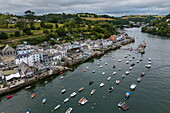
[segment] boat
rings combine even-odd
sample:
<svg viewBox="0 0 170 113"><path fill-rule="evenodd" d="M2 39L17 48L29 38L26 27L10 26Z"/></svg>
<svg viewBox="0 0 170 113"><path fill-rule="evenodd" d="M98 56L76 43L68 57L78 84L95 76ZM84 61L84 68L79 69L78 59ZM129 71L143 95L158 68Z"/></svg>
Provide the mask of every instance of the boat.
<svg viewBox="0 0 170 113"><path fill-rule="evenodd" d="M58 73L62 74L64 72L61 71Z"/></svg>
<svg viewBox="0 0 170 113"><path fill-rule="evenodd" d="M29 109L27 109L25 113L31 113L31 110Z"/></svg>
<svg viewBox="0 0 170 113"><path fill-rule="evenodd" d="M131 67L135 66L135 63L133 63L132 62Z"/></svg>
<svg viewBox="0 0 170 113"><path fill-rule="evenodd" d="M104 64L107 65L107 62Z"/></svg>
<svg viewBox="0 0 170 113"><path fill-rule="evenodd" d="M45 104L47 99L45 97L42 101L42 105Z"/></svg>
<svg viewBox="0 0 170 113"><path fill-rule="evenodd" d="M94 89L89 93L92 95L95 93L96 89Z"/></svg>
<svg viewBox="0 0 170 113"><path fill-rule="evenodd" d="M114 56L111 57L114 58Z"/></svg>
<svg viewBox="0 0 170 113"><path fill-rule="evenodd" d="M129 61L126 61L126 64L129 64Z"/></svg>
<svg viewBox="0 0 170 113"><path fill-rule="evenodd" d="M43 82L46 84L48 81Z"/></svg>
<svg viewBox="0 0 170 113"><path fill-rule="evenodd" d="M34 98L35 96L34 92L32 95L31 93L31 98Z"/></svg>
<svg viewBox="0 0 170 113"><path fill-rule="evenodd" d="M95 73L96 71L97 70L93 70L92 73Z"/></svg>
<svg viewBox="0 0 170 113"><path fill-rule="evenodd" d="M59 103L57 106L56 105L52 111L54 111L60 108L61 105Z"/></svg>
<svg viewBox="0 0 170 113"><path fill-rule="evenodd" d="M83 72L88 71L86 69L82 69Z"/></svg>
<svg viewBox="0 0 170 113"><path fill-rule="evenodd" d="M128 59L131 61L132 61L132 58Z"/></svg>
<svg viewBox="0 0 170 113"><path fill-rule="evenodd" d="M151 62L148 62L148 64L151 64Z"/></svg>
<svg viewBox="0 0 170 113"><path fill-rule="evenodd" d="M119 61L120 62L121 62L120 58Z"/></svg>
<svg viewBox="0 0 170 113"><path fill-rule="evenodd" d="M151 58L147 59L150 61L151 61Z"/></svg>
<svg viewBox="0 0 170 113"><path fill-rule="evenodd" d="M130 96L130 92L126 92L125 94L125 98L128 99Z"/></svg>
<svg viewBox="0 0 170 113"><path fill-rule="evenodd" d="M66 98L64 101L65 104L68 100L69 102L69 98Z"/></svg>
<svg viewBox="0 0 170 113"><path fill-rule="evenodd" d="M135 59L134 55L132 58L133 59Z"/></svg>
<svg viewBox="0 0 170 113"><path fill-rule="evenodd" d="M131 56L131 53L128 53L129 56Z"/></svg>
<svg viewBox="0 0 170 113"><path fill-rule="evenodd" d="M114 87L110 87L108 90L109 93L113 91Z"/></svg>
<svg viewBox="0 0 170 113"><path fill-rule="evenodd" d="M100 87L103 87L104 85L104 83L102 83L101 82Z"/></svg>
<svg viewBox="0 0 170 113"><path fill-rule="evenodd" d="M99 59L100 61L102 60L100 59Z"/></svg>
<svg viewBox="0 0 170 113"><path fill-rule="evenodd" d="M142 72L140 75L142 78L145 74L145 72Z"/></svg>
<svg viewBox="0 0 170 113"><path fill-rule="evenodd" d="M72 109L73 110L70 106L65 113L71 113Z"/></svg>
<svg viewBox="0 0 170 113"><path fill-rule="evenodd" d="M118 105L118 107L124 110L125 111L129 109L129 105L128 107L127 104L124 102L120 102Z"/></svg>
<svg viewBox="0 0 170 113"><path fill-rule="evenodd" d="M116 65L113 65L113 68L116 68Z"/></svg>
<svg viewBox="0 0 170 113"><path fill-rule="evenodd" d="M82 86L78 91L80 92L84 90L84 88Z"/></svg>
<svg viewBox="0 0 170 113"><path fill-rule="evenodd" d="M82 97L79 101L80 104L83 105L86 103L87 103L88 100L86 98Z"/></svg>
<svg viewBox="0 0 170 113"><path fill-rule="evenodd" d="M122 75L122 79L124 79L125 75Z"/></svg>
<svg viewBox="0 0 170 113"><path fill-rule="evenodd" d="M31 86L28 86L24 88L26 89L26 90L31 88Z"/></svg>
<svg viewBox="0 0 170 113"><path fill-rule="evenodd" d="M110 81L111 79L111 77L108 77L107 80Z"/></svg>
<svg viewBox="0 0 170 113"><path fill-rule="evenodd" d="M65 76L61 76L60 79L63 79L64 77Z"/></svg>
<svg viewBox="0 0 170 113"><path fill-rule="evenodd" d="M113 72L113 76L114 75L118 72Z"/></svg>
<svg viewBox="0 0 170 113"><path fill-rule="evenodd" d="M106 72L102 72L103 76L105 73Z"/></svg>
<svg viewBox="0 0 170 113"><path fill-rule="evenodd" d="M66 91L66 89L63 89L61 92L61 94L64 94Z"/></svg>
<svg viewBox="0 0 170 113"><path fill-rule="evenodd" d="M119 71L121 71L121 68L119 68Z"/></svg>
<svg viewBox="0 0 170 113"><path fill-rule="evenodd" d="M131 90L134 90L136 88L136 84L134 82L130 87Z"/></svg>
<svg viewBox="0 0 170 113"><path fill-rule="evenodd" d="M5 98L8 99L9 99L13 97L13 95L10 95Z"/></svg>
<svg viewBox="0 0 170 113"><path fill-rule="evenodd" d="M76 96L76 94L78 93L74 92L70 95L71 98L75 96Z"/></svg>
<svg viewBox="0 0 170 113"><path fill-rule="evenodd" d="M129 57L127 56L129 55L125 55L125 58Z"/></svg>
<svg viewBox="0 0 170 113"><path fill-rule="evenodd" d="M131 72L128 71L127 70L125 74L127 75Z"/></svg>
<svg viewBox="0 0 170 113"><path fill-rule="evenodd" d="M145 66L148 68L151 68L151 65L149 64Z"/></svg>
<svg viewBox="0 0 170 113"><path fill-rule="evenodd" d="M89 69L89 67L86 67L86 69Z"/></svg>
<svg viewBox="0 0 170 113"><path fill-rule="evenodd" d="M141 78L137 78L137 82L141 82Z"/></svg>
<svg viewBox="0 0 170 113"><path fill-rule="evenodd" d="M143 59L144 58L139 58L139 61L142 61Z"/></svg>
<svg viewBox="0 0 170 113"><path fill-rule="evenodd" d="M121 82L118 80L115 81L117 85Z"/></svg>
<svg viewBox="0 0 170 113"><path fill-rule="evenodd" d="M136 63L139 63L139 60L137 60Z"/></svg>
<svg viewBox="0 0 170 113"><path fill-rule="evenodd" d="M102 68L102 65L100 65L100 68Z"/></svg>
<svg viewBox="0 0 170 113"><path fill-rule="evenodd" d="M93 81L89 81L89 85L93 84Z"/></svg>
<svg viewBox="0 0 170 113"><path fill-rule="evenodd" d="M97 64L100 65L100 63Z"/></svg>

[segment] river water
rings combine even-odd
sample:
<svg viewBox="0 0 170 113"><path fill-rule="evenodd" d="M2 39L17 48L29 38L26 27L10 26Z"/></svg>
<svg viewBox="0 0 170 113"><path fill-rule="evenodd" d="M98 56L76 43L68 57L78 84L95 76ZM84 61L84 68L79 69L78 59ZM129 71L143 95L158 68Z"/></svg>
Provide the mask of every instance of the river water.
<svg viewBox="0 0 170 113"><path fill-rule="evenodd" d="M69 107L73 108L73 113L123 113L123 111L118 109L117 104L122 101L126 102L130 108L124 112L131 113L170 113L169 107L170 105L170 100L169 96L170 90L170 46L170 39L163 37L151 35L145 33L141 33L139 28L131 28L124 30L131 36L135 36L136 42L129 45L136 48L139 43L141 43L144 39L147 44L146 51L143 57L143 61L135 65L128 75L123 79L121 79L121 75L128 71L131 64L140 58L139 53L138 55L125 49L128 46L125 46L120 49L111 52L106 54L108 56L102 56L100 62L98 58L80 65L73 70L75 71L69 71L63 74L65 76L61 81L60 76L62 75L52 77L33 84L32 88L28 90L23 89L16 92L12 93L14 95L11 99L7 100L5 98L7 95L0 98L0 112L9 113L25 113L26 108L30 108L32 113L51 113L51 111L56 105L61 104L61 107L53 113L64 113ZM77 91L80 87L84 87L84 90L82 92L78 92L76 96L72 98L66 103L62 103L64 99L68 97L72 92ZM130 91L129 87L132 83L136 83L138 85L134 91L131 91L131 96L127 101L125 98L125 92ZM142 71L146 71L146 75L142 79L141 83L137 83L136 80ZM83 96L87 98L88 102L83 106L78 104L79 99ZM152 65L151 69L148 69L144 66L148 63L148 58L152 58ZM90 96L89 94L92 89L96 89L95 95ZM45 104L41 106L41 102L43 98L48 98ZM136 57L128 64L124 63L132 57L132 56ZM64 87L68 91L64 94L59 94ZM112 85L114 88L113 92L109 93L107 91ZM132 54L128 58L124 58L125 55L130 52ZM99 84L104 82L105 86L99 89ZM91 85L87 85L91 79L95 82ZM30 97L32 93L35 93L35 98L31 99ZM90 68L85 72L81 71L88 66ZM118 85L115 84L115 80L120 80L120 84ZM109 76L113 77L110 81L106 81ZM115 63L116 67L114 70L111 66ZM99 68L98 63L102 64L103 68ZM118 73L115 75L111 75L115 71ZM118 72L118 68L122 68L122 70ZM92 73L92 70L96 70L96 73ZM102 76L102 72L106 72L106 74ZM119 58L123 61L118 62ZM108 64L104 65L106 61ZM43 82L48 81L46 84Z"/></svg>

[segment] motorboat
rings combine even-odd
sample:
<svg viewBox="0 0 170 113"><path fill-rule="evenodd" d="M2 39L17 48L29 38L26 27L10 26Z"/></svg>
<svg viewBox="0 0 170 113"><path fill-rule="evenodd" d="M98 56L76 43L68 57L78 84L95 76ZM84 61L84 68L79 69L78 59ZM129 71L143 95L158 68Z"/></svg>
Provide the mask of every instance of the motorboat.
<svg viewBox="0 0 170 113"><path fill-rule="evenodd" d="M131 61L132 61L132 58L128 59Z"/></svg>
<svg viewBox="0 0 170 113"><path fill-rule="evenodd" d="M86 69L89 69L89 67L86 67Z"/></svg>
<svg viewBox="0 0 170 113"><path fill-rule="evenodd" d="M116 65L113 65L113 68L116 68Z"/></svg>
<svg viewBox="0 0 170 113"><path fill-rule="evenodd" d="M26 89L26 90L31 88L31 86L28 86L24 88Z"/></svg>
<svg viewBox="0 0 170 113"><path fill-rule="evenodd" d="M63 89L61 92L61 94L64 94L66 91L66 89Z"/></svg>
<svg viewBox="0 0 170 113"><path fill-rule="evenodd" d="M96 89L94 89L89 93L92 95L95 93Z"/></svg>
<svg viewBox="0 0 170 113"><path fill-rule="evenodd" d="M97 64L100 65L100 63Z"/></svg>
<svg viewBox="0 0 170 113"><path fill-rule="evenodd" d="M69 98L66 98L64 101L65 104L68 100L69 102Z"/></svg>
<svg viewBox="0 0 170 113"><path fill-rule="evenodd" d="M102 72L103 76L105 73L106 72Z"/></svg>
<svg viewBox="0 0 170 113"><path fill-rule="evenodd" d="M99 59L100 61L102 60L100 59Z"/></svg>
<svg viewBox="0 0 170 113"><path fill-rule="evenodd" d="M129 109L129 105L128 107L127 104L124 102L120 102L118 105L118 107L124 110L125 111Z"/></svg>
<svg viewBox="0 0 170 113"><path fill-rule="evenodd" d="M145 74L145 72L142 72L140 75L142 78Z"/></svg>
<svg viewBox="0 0 170 113"><path fill-rule="evenodd" d="M129 70L132 70L133 68L134 67L130 67Z"/></svg>
<svg viewBox="0 0 170 113"><path fill-rule="evenodd" d="M95 73L96 71L97 70L93 70L92 73Z"/></svg>
<svg viewBox="0 0 170 113"><path fill-rule="evenodd" d="M129 55L125 55L125 58L129 57L127 56Z"/></svg>
<svg viewBox="0 0 170 113"><path fill-rule="evenodd" d="M126 64L129 64L129 61L126 61Z"/></svg>
<svg viewBox="0 0 170 113"><path fill-rule="evenodd" d="M131 67L135 66L135 63L133 63L132 62Z"/></svg>
<svg viewBox="0 0 170 113"><path fill-rule="evenodd" d="M149 64L146 65L147 68L151 68L151 65Z"/></svg>
<svg viewBox="0 0 170 113"><path fill-rule="evenodd" d="M45 104L47 99L45 98L43 98L42 103L42 105Z"/></svg>
<svg viewBox="0 0 170 113"><path fill-rule="evenodd" d="M88 100L84 97L82 97L79 101L80 104L83 105L86 103L87 103Z"/></svg>
<svg viewBox="0 0 170 113"><path fill-rule="evenodd" d="M137 78L137 82L141 82L141 78Z"/></svg>
<svg viewBox="0 0 170 113"><path fill-rule="evenodd" d="M122 79L124 79L125 75L122 75Z"/></svg>
<svg viewBox="0 0 170 113"><path fill-rule="evenodd" d="M121 71L121 68L119 68L119 71Z"/></svg>
<svg viewBox="0 0 170 113"><path fill-rule="evenodd" d="M104 83L102 83L101 82L100 87L103 87L104 85Z"/></svg>
<svg viewBox="0 0 170 113"><path fill-rule="evenodd" d="M119 61L120 62L121 62L120 58Z"/></svg>
<svg viewBox="0 0 170 113"><path fill-rule="evenodd" d="M107 80L110 81L111 79L111 77L108 77Z"/></svg>
<svg viewBox="0 0 170 113"><path fill-rule="evenodd" d="M100 69L101 68L104 66L100 65Z"/></svg>
<svg viewBox="0 0 170 113"><path fill-rule="evenodd" d="M83 73L84 72L88 71L86 69L82 69Z"/></svg>
<svg viewBox="0 0 170 113"><path fill-rule="evenodd" d="M9 99L13 97L13 95L10 95L5 98L8 99Z"/></svg>
<svg viewBox="0 0 170 113"><path fill-rule="evenodd" d="M56 106L55 106L53 110L52 111L52 112L60 108L61 105L59 104Z"/></svg>
<svg viewBox="0 0 170 113"><path fill-rule="evenodd" d="M126 92L125 94L125 98L128 99L129 98L131 93L130 92Z"/></svg>
<svg viewBox="0 0 170 113"><path fill-rule="evenodd" d="M43 82L46 84L48 81Z"/></svg>
<svg viewBox="0 0 170 113"><path fill-rule="evenodd" d="M151 61L151 58L147 59L150 61Z"/></svg>
<svg viewBox="0 0 170 113"><path fill-rule="evenodd" d="M151 62L148 62L148 64L151 64Z"/></svg>
<svg viewBox="0 0 170 113"><path fill-rule="evenodd" d="M113 76L114 75L118 72L113 72Z"/></svg>
<svg viewBox="0 0 170 113"><path fill-rule="evenodd" d="M129 56L131 56L131 53L128 53Z"/></svg>
<svg viewBox="0 0 170 113"><path fill-rule="evenodd" d="M130 87L131 90L134 90L136 88L136 84L134 82Z"/></svg>
<svg viewBox="0 0 170 113"><path fill-rule="evenodd" d="M93 84L93 81L89 81L89 85Z"/></svg>
<svg viewBox="0 0 170 113"><path fill-rule="evenodd" d="M64 77L65 76L61 76L60 79L63 79Z"/></svg>
<svg viewBox="0 0 170 113"><path fill-rule="evenodd" d="M25 113L31 113L31 109L27 109Z"/></svg>
<svg viewBox="0 0 170 113"><path fill-rule="evenodd" d="M34 92L32 95L31 93L31 98L34 98L35 96Z"/></svg>
<svg viewBox="0 0 170 113"><path fill-rule="evenodd" d="M125 74L127 75L131 72L128 71L127 70Z"/></svg>
<svg viewBox="0 0 170 113"><path fill-rule="evenodd" d="M118 80L115 81L117 85L121 82Z"/></svg>
<svg viewBox="0 0 170 113"><path fill-rule="evenodd" d="M84 90L84 88L82 86L78 91L80 92Z"/></svg>
<svg viewBox="0 0 170 113"><path fill-rule="evenodd" d="M139 60L137 60L136 63L139 63Z"/></svg>
<svg viewBox="0 0 170 113"><path fill-rule="evenodd" d="M109 93L113 91L114 87L110 87L108 90Z"/></svg>
<svg viewBox="0 0 170 113"><path fill-rule="evenodd" d="M75 96L76 96L76 94L78 93L74 92L70 95L71 98Z"/></svg>
<svg viewBox="0 0 170 113"><path fill-rule="evenodd" d="M73 109L74 108L69 107L65 113L71 113Z"/></svg>
<svg viewBox="0 0 170 113"><path fill-rule="evenodd" d="M104 64L107 65L107 62Z"/></svg>

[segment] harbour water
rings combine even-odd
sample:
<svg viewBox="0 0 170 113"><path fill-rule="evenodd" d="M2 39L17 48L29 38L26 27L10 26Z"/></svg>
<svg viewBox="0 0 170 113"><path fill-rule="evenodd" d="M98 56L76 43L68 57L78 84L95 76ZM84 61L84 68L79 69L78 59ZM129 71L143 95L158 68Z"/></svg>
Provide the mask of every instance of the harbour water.
<svg viewBox="0 0 170 113"><path fill-rule="evenodd" d="M28 90L23 89L16 92L12 93L14 95L11 99L7 100L5 98L7 95L0 97L0 112L7 113L25 113L25 110L29 108L31 109L31 113L51 113L51 111L56 105L61 104L61 107L53 113L64 113L69 107L73 108L73 113L122 113L123 111L118 109L117 104L122 101L125 101L130 108L125 112L130 113L168 113L170 112L169 108L170 104L169 96L170 90L170 74L169 76L170 70L170 39L163 37L151 35L145 33L141 33L139 28L132 28L124 30L131 36L135 36L136 42L129 45L135 48L144 40L147 44L143 58L137 65L136 62L141 57L140 54L136 54L124 49L128 47L126 46L122 47L122 48L115 51L112 51L101 57L101 61L98 59L84 63L75 68L74 71L69 71L63 74L61 74L65 76L61 81L60 76L62 75L52 77L33 84L32 88ZM84 88L83 92L78 92L75 97L70 99L67 103L63 103L64 99L70 96L71 93L76 91L83 86ZM131 91L131 96L127 101L125 98L125 93L130 90L130 84L135 83L138 85L134 91ZM78 104L79 99L83 96L88 99L88 102L82 106ZM135 65L128 76L127 74L123 80L121 77L127 71L129 71L130 64L135 63ZM140 83L137 83L136 80L143 71L147 73L142 79ZM152 58L152 66L149 70L144 66L148 63L148 58ZM48 98L45 104L41 106L41 102L43 98ZM90 96L91 89L97 89L94 95ZM107 91L112 85L114 88L113 92L109 93ZM136 58L129 61L129 65L125 62L134 56ZM62 89L68 90L64 94L60 94ZM99 85L103 82L105 83L104 87L100 88ZM123 58L130 52L132 56L128 56L128 58ZM31 100L31 95L33 93L35 94L35 98ZM115 82L116 80L121 80L118 86ZM81 71L87 67L90 68L85 72ZM93 85L89 85L89 81L94 81ZM110 81L107 81L108 76L112 77ZM98 65L99 62L103 67L101 69ZM116 69L111 67L116 64ZM115 71L117 72L115 75L111 74ZM93 70L96 70L96 73L92 73ZM106 72L105 76L101 72ZM121 71L117 70L122 67ZM117 61L121 58L121 62ZM46 84L43 82L48 81ZM107 62L107 65L104 64Z"/></svg>

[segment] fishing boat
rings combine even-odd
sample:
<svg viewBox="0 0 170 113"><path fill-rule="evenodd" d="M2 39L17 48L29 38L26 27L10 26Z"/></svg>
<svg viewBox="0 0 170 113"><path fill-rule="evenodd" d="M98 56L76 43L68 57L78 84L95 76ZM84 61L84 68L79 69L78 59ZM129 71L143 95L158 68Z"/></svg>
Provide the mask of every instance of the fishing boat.
<svg viewBox="0 0 170 113"><path fill-rule="evenodd" d="M134 90L136 88L136 84L134 82L130 87L131 90Z"/></svg>
<svg viewBox="0 0 170 113"><path fill-rule="evenodd" d="M59 103L57 106L56 105L52 111L54 111L60 108L61 105Z"/></svg>
<svg viewBox="0 0 170 113"><path fill-rule="evenodd" d="M89 85L93 84L93 81L89 81Z"/></svg>
<svg viewBox="0 0 170 113"><path fill-rule="evenodd" d="M9 99L13 97L13 95L10 95L5 98L8 99Z"/></svg>
<svg viewBox="0 0 170 113"><path fill-rule="evenodd" d="M31 88L31 86L28 86L24 88L26 89L26 90Z"/></svg>
<svg viewBox="0 0 170 113"><path fill-rule="evenodd" d="M121 62L120 58L119 61L120 62Z"/></svg>
<svg viewBox="0 0 170 113"><path fill-rule="evenodd" d="M34 98L35 96L34 92L32 95L31 93L31 98Z"/></svg>
<svg viewBox="0 0 170 113"><path fill-rule="evenodd" d="M124 102L120 102L118 105L118 107L124 110L125 111L129 109L129 105L128 107L127 104Z"/></svg>
<svg viewBox="0 0 170 113"><path fill-rule="evenodd" d="M127 70L125 74L127 75L131 72L128 71Z"/></svg>
<svg viewBox="0 0 170 113"><path fill-rule="evenodd" d="M119 71L121 71L121 68L119 68Z"/></svg>
<svg viewBox="0 0 170 113"><path fill-rule="evenodd" d="M83 105L86 103L87 103L88 100L86 98L82 97L79 101L80 104Z"/></svg>
<svg viewBox="0 0 170 113"><path fill-rule="evenodd" d="M126 61L126 64L129 64L129 61Z"/></svg>
<svg viewBox="0 0 170 113"><path fill-rule="evenodd" d="M122 79L124 79L125 75L122 75Z"/></svg>
<svg viewBox="0 0 170 113"><path fill-rule="evenodd" d="M137 78L137 82L141 82L141 78Z"/></svg>
<svg viewBox="0 0 170 113"><path fill-rule="evenodd" d="M113 65L113 68L116 68L116 65Z"/></svg>
<svg viewBox="0 0 170 113"><path fill-rule="evenodd" d="M104 83L102 83L101 82L100 87L103 87L104 85Z"/></svg>
<svg viewBox="0 0 170 113"><path fill-rule="evenodd" d="M105 73L106 72L102 72L103 76Z"/></svg>
<svg viewBox="0 0 170 113"><path fill-rule="evenodd" d="M68 100L69 102L69 98L66 98L64 101L65 104Z"/></svg>
<svg viewBox="0 0 170 113"><path fill-rule="evenodd" d="M113 76L114 75L118 72L113 72Z"/></svg>
<svg viewBox="0 0 170 113"><path fill-rule="evenodd" d="M110 81L111 79L111 77L108 77L107 80Z"/></svg>
<svg viewBox="0 0 170 113"><path fill-rule="evenodd" d="M107 62L104 64L107 65Z"/></svg>
<svg viewBox="0 0 170 113"><path fill-rule="evenodd" d="M96 71L97 70L93 70L92 73L95 73Z"/></svg>
<svg viewBox="0 0 170 113"><path fill-rule="evenodd" d="M126 92L125 94L125 98L128 99L130 96L130 92Z"/></svg>
<svg viewBox="0 0 170 113"><path fill-rule="evenodd" d="M142 72L140 75L142 78L145 74L145 72Z"/></svg>
<svg viewBox="0 0 170 113"><path fill-rule="evenodd" d="M31 113L31 110L29 109L27 109L25 113Z"/></svg>
<svg viewBox="0 0 170 113"><path fill-rule="evenodd" d="M92 95L95 93L96 89L94 89L89 93Z"/></svg>
<svg viewBox="0 0 170 113"><path fill-rule="evenodd" d="M114 87L110 87L108 90L109 93L113 91Z"/></svg>
<svg viewBox="0 0 170 113"><path fill-rule="evenodd" d="M82 69L83 73L84 72L88 71L86 69Z"/></svg>
<svg viewBox="0 0 170 113"><path fill-rule="evenodd" d="M129 70L132 70L133 68L134 67L130 67Z"/></svg>
<svg viewBox="0 0 170 113"><path fill-rule="evenodd" d="M118 80L115 81L117 85L121 82Z"/></svg>
<svg viewBox="0 0 170 113"><path fill-rule="evenodd" d="M100 69L101 68L104 66L100 65Z"/></svg>
<svg viewBox="0 0 170 113"><path fill-rule="evenodd" d="M76 94L78 93L74 92L70 95L71 98L75 96L76 96Z"/></svg>
<svg viewBox="0 0 170 113"><path fill-rule="evenodd" d="M73 110L70 106L67 111L64 113L71 113L72 109Z"/></svg>
<svg viewBox="0 0 170 113"><path fill-rule="evenodd" d="M61 92L61 94L64 94L66 91L66 89L63 89Z"/></svg>
<svg viewBox="0 0 170 113"><path fill-rule="evenodd" d="M82 86L78 91L80 92L84 90L84 88Z"/></svg>
<svg viewBox="0 0 170 113"><path fill-rule="evenodd" d="M45 104L47 99L45 97L42 101L42 105Z"/></svg>

